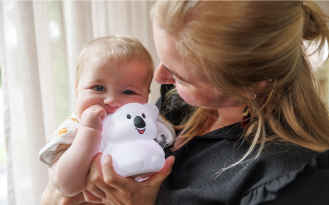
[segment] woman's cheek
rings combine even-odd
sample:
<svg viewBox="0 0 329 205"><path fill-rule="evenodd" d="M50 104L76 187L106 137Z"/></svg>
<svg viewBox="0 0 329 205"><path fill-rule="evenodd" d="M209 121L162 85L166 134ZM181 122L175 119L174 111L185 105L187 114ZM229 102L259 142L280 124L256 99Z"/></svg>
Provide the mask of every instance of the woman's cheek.
<svg viewBox="0 0 329 205"><path fill-rule="evenodd" d="M177 91L178 93L183 100L187 103L191 105L194 105L193 98L194 100L193 96L193 93L186 91L187 90L183 88L183 89L178 86L178 88L176 85Z"/></svg>

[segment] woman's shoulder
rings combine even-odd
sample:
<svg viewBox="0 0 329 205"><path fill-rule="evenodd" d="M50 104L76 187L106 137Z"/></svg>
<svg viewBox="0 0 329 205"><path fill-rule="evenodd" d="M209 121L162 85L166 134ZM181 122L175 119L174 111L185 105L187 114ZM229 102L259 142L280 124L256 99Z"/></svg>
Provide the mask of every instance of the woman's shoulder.
<svg viewBox="0 0 329 205"><path fill-rule="evenodd" d="M329 190L329 150L322 153L318 153L303 147L286 143L277 143L273 142L264 149L260 157L250 168L252 171L253 176L249 179L251 184L247 191L244 194L241 204L257 204L266 202L270 204L328 204L329 200L329 197L327 193Z"/></svg>
<svg viewBox="0 0 329 205"><path fill-rule="evenodd" d="M267 143L266 143L259 157L256 161L256 163L265 164L268 170L266 171L271 171L276 170L280 173L284 172L285 170L288 171L294 170L306 163L310 163L315 156L319 154L318 152L292 143L275 140L273 140ZM257 151L255 149L255 154Z"/></svg>
<svg viewBox="0 0 329 205"><path fill-rule="evenodd" d="M268 205L283 204L306 204L329 205L329 170L328 166L329 162L329 151L317 154L312 158L311 162L303 164L303 166L298 169L294 171L289 172L287 175L277 179L259 188L254 190L260 195L266 192L272 192L272 196L268 195L264 198L267 203L263 203ZM275 195L275 200L267 200L274 197ZM279 183L281 179L286 183ZM275 183L281 184L281 186L276 186ZM252 196L253 194L249 195Z"/></svg>
<svg viewBox="0 0 329 205"><path fill-rule="evenodd" d="M315 190L318 188L325 190L329 190L329 151L322 153L318 153L309 149L288 143L273 141L266 144L259 157L255 160L247 159L242 163L217 175L221 169L233 163L242 158L250 146L231 137L223 137L226 132L217 132L219 139L213 136L199 137L194 138L185 146L174 152L167 150L166 155L173 155L177 158L171 174L167 179L164 184L160 198L164 199L166 194L180 195L182 193L188 193L184 200L193 199L190 204L201 204L211 200L229 204L256 204L273 201L289 199L289 194L285 194L283 191L292 186L301 186L300 188L296 188L286 191L294 196L307 191L309 189ZM323 199L321 192L313 194L315 202ZM250 154L251 157L256 156L257 152ZM290 202L280 204L295 204ZM324 181L321 185L317 183Z"/></svg>

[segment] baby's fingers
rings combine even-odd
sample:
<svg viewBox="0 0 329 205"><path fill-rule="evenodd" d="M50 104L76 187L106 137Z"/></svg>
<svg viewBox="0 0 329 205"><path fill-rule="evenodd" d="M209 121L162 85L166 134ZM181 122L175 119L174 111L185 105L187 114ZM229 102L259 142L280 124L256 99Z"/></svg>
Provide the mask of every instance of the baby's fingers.
<svg viewBox="0 0 329 205"><path fill-rule="evenodd" d="M107 112L104 107L103 107L99 105L93 105L85 110L82 114L81 117L81 125L83 126L92 128L102 131L102 120L104 120L107 114Z"/></svg>
<svg viewBox="0 0 329 205"><path fill-rule="evenodd" d="M104 120L107 114L107 112L105 108L99 105L94 105L89 108L87 109L90 109L93 115L102 120Z"/></svg>

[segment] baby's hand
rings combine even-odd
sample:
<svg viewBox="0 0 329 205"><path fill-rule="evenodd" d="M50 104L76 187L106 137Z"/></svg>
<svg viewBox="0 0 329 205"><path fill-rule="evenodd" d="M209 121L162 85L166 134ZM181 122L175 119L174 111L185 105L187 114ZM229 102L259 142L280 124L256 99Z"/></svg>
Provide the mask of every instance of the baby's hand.
<svg viewBox="0 0 329 205"><path fill-rule="evenodd" d="M82 114L81 117L81 125L83 126L92 128L102 131L102 120L104 120L107 114L107 112L104 107L103 107L99 105L93 105L85 110Z"/></svg>

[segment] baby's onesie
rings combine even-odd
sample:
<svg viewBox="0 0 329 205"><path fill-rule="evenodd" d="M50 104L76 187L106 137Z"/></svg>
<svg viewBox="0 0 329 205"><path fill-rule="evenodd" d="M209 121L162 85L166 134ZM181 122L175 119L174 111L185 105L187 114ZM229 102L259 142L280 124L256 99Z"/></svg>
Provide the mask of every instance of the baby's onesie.
<svg viewBox="0 0 329 205"><path fill-rule="evenodd" d="M78 132L80 125L80 121L76 113L73 113L71 117L64 121L59 127L53 134L50 142L49 142L40 150L39 155L39 160L50 168L56 160L60 158L63 153L70 147L74 139ZM160 115L159 115L157 120L155 124L157 128L157 134L154 140L164 149L169 146L173 144L175 136L175 131L172 125ZM101 151L104 143L102 141L100 149Z"/></svg>

